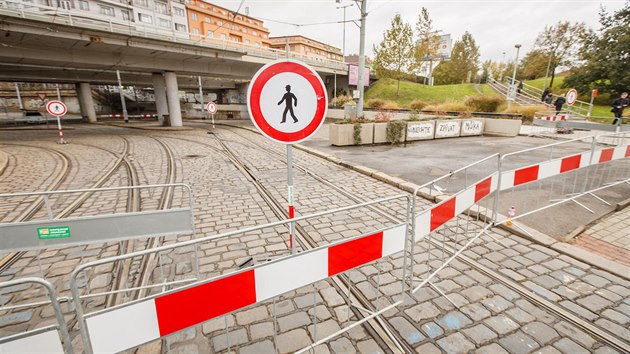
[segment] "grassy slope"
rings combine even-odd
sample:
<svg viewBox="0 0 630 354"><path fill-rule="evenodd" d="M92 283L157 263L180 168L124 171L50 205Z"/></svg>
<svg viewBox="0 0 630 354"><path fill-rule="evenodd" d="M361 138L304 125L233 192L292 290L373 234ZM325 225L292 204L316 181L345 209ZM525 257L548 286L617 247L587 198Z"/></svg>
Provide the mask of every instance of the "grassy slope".
<svg viewBox="0 0 630 354"><path fill-rule="evenodd" d="M480 95L474 88L475 84L443 85L430 87L425 85L404 81L400 81L400 95L396 96L397 88L397 81L392 79L381 79L374 84L366 93L366 99L374 98L378 98L395 101L402 107L409 107L409 104L414 100L439 103L450 101L455 101L462 102L469 96ZM489 95L493 93L492 89L486 85L480 85L480 89L484 94Z"/></svg>

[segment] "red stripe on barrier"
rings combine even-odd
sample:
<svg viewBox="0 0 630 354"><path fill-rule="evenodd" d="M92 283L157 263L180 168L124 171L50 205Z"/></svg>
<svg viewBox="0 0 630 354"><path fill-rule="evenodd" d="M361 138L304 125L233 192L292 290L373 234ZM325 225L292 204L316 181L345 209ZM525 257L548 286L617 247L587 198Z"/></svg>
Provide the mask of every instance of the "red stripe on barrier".
<svg viewBox="0 0 630 354"><path fill-rule="evenodd" d="M625 157L630 157L630 145L629 145L626 150Z"/></svg>
<svg viewBox="0 0 630 354"><path fill-rule="evenodd" d="M540 165L536 165L518 170L515 171L514 180L514 186L516 186L536 180L538 178L539 166Z"/></svg>
<svg viewBox="0 0 630 354"><path fill-rule="evenodd" d="M456 197L451 199L436 207L431 210L431 219L430 230L431 232L437 228L442 225L455 216Z"/></svg>
<svg viewBox="0 0 630 354"><path fill-rule="evenodd" d="M483 181L478 183L475 187L475 200L474 198L475 203L477 202L486 196L490 193L492 177L489 177Z"/></svg>
<svg viewBox="0 0 630 354"><path fill-rule="evenodd" d="M607 149L603 149L600 156L599 163L606 162L612 160L613 155L614 151L614 148L609 148Z"/></svg>
<svg viewBox="0 0 630 354"><path fill-rule="evenodd" d="M241 308L256 303L255 277L253 268L252 270L237 274L208 283L156 298L155 304L158 322L161 337Z"/></svg>
<svg viewBox="0 0 630 354"><path fill-rule="evenodd" d="M570 157L564 158L561 160L561 164L560 173L562 173L576 169L578 169L580 166L581 159L581 155L576 155Z"/></svg>
<svg viewBox="0 0 630 354"><path fill-rule="evenodd" d="M328 275L331 276L352 268L359 266L382 257L383 231L375 234L367 236L337 245L333 246L328 249Z"/></svg>

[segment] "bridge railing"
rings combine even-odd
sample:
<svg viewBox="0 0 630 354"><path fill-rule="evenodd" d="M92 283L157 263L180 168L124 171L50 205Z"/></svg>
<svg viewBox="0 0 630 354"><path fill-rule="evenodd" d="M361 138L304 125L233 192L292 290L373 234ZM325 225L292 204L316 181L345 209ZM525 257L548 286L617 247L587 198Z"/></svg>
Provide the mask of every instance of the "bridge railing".
<svg viewBox="0 0 630 354"><path fill-rule="evenodd" d="M222 39L171 29L162 29L157 26L150 26L137 22L124 21L113 18L105 18L93 13L76 9L66 9L62 7L48 6L29 3L19 0L0 0L0 14L15 17L45 22L49 24L53 23L129 35L161 40L165 40L185 44L239 52L245 55L272 59L283 58L287 56L286 51ZM289 57L301 60L314 65L343 71L346 67L345 62L328 59L311 57L295 52L289 52Z"/></svg>

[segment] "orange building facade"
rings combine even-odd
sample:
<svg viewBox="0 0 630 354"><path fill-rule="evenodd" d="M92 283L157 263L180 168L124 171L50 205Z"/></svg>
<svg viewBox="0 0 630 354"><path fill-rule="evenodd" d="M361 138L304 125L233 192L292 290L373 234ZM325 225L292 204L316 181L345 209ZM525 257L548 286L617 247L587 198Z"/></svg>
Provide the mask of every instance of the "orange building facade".
<svg viewBox="0 0 630 354"><path fill-rule="evenodd" d="M340 49L302 36L299 35L293 36L271 37L271 48L282 50L286 50L287 39L288 41L289 51L298 54L303 55L311 59L320 60L324 60L343 61L343 56Z"/></svg>
<svg viewBox="0 0 630 354"><path fill-rule="evenodd" d="M253 46L270 47L271 43L269 35L269 30L265 28L262 21L245 15L239 14L234 18L233 13L229 10L213 4L198 0L189 0L186 6L190 34L192 39L199 38L210 41L217 40L226 40Z"/></svg>

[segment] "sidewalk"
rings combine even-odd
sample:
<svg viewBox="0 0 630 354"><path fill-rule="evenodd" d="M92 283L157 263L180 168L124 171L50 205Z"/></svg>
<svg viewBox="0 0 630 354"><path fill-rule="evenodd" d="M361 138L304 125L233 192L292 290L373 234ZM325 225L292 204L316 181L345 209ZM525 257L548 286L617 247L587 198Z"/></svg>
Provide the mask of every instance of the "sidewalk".
<svg viewBox="0 0 630 354"><path fill-rule="evenodd" d="M578 238L575 245L623 264L630 265L630 230L630 208L626 208L600 220L597 224L586 229Z"/></svg>

